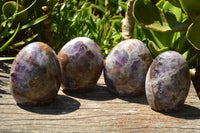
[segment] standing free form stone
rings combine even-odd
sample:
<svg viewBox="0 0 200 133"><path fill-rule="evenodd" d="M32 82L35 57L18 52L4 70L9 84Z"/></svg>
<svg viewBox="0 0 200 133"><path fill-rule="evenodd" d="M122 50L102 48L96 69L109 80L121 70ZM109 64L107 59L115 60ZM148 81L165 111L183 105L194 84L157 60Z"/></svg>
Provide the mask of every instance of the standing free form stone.
<svg viewBox="0 0 200 133"><path fill-rule="evenodd" d="M190 78L189 69L186 61L183 56L178 53L174 51L166 51L157 56L151 65L148 71L146 78L146 82L145 87L147 100L152 109L162 112L167 112L178 111L183 105L188 94L189 89L190 85Z"/></svg>
<svg viewBox="0 0 200 133"><path fill-rule="evenodd" d="M52 101L57 95L61 82L61 77L60 79L61 72L58 60L56 55L54 51L47 45L43 43L39 42L34 42L24 47L17 55L12 65L10 73L10 85L11 93L18 104L25 105L41 105L46 104Z"/></svg>
<svg viewBox="0 0 200 133"><path fill-rule="evenodd" d="M145 82L146 74L150 65L152 62L152 57L148 49L145 45L145 44L140 41L136 39L130 39L121 42L114 47L107 57L105 61L104 76L105 82L108 86L109 90L121 96L125 96L130 95L135 96L144 94L145 90Z"/></svg>
<svg viewBox="0 0 200 133"><path fill-rule="evenodd" d="M91 90L94 85L96 85L97 82L102 72L102 71L104 64L104 60L102 54L98 45L92 40L86 37L78 37L74 39L73 39L63 46L63 47L58 54L58 60L59 60L62 72L62 84L63 90L75 92L81 92Z"/></svg>

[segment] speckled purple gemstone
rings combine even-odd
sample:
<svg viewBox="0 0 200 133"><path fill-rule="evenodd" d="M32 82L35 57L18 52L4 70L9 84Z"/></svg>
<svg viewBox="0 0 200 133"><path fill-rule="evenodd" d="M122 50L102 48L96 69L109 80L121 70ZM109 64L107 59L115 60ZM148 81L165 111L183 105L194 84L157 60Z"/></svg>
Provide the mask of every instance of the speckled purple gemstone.
<svg viewBox="0 0 200 133"><path fill-rule="evenodd" d="M10 85L11 93L18 104L27 105L42 105L51 102L57 94L58 91L60 87L61 81L61 77L60 79L61 72L58 60L56 55L54 51L47 45L43 43L39 42L35 42L28 45L21 50L17 55L12 65L10 73Z"/></svg>
<svg viewBox="0 0 200 133"><path fill-rule="evenodd" d="M183 105L188 94L188 93L190 86L190 78L189 69L186 61L183 56L178 53L174 51L166 51L157 56L151 65L148 71L146 78L146 82L145 87L146 95L148 102L152 109L162 112L167 112L178 111Z"/></svg>
<svg viewBox="0 0 200 133"><path fill-rule="evenodd" d="M102 72L102 71L104 64L104 60L101 52L100 49L96 43L92 40L86 37L78 37L74 39L65 44L58 54L58 59L60 63L62 72L62 88L67 91L77 92L81 92L92 89L92 88L97 82Z"/></svg>
<svg viewBox="0 0 200 133"><path fill-rule="evenodd" d="M118 45L114 47L107 57L105 61L104 76L105 82L107 85L110 91L113 92L118 95L123 96L135 96L144 94L145 90L145 80L146 74L150 65L152 62L152 57L148 49L145 45L145 44L140 41L136 39L130 39L120 42Z"/></svg>

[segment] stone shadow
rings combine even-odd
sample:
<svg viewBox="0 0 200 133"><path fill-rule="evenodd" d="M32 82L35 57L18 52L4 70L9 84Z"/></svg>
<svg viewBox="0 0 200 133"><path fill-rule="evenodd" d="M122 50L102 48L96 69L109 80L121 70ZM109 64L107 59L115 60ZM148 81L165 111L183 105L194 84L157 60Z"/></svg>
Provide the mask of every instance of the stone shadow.
<svg viewBox="0 0 200 133"><path fill-rule="evenodd" d="M9 74L10 72L11 65L13 61L14 60L8 60L6 61L0 61L0 72L6 73Z"/></svg>
<svg viewBox="0 0 200 133"><path fill-rule="evenodd" d="M98 85L95 85L92 89L91 91L84 92L80 93L79 91L79 93L71 92L64 90L63 91L65 94L71 96L76 97L81 99L85 99L99 101L103 101L115 99L116 97L117 96L113 95L109 92L107 87Z"/></svg>
<svg viewBox="0 0 200 133"><path fill-rule="evenodd" d="M130 103L136 103L141 104L148 105L147 98L146 100L146 95L142 95L138 96L126 96L128 97L122 96L124 97L120 96L119 95L119 99L126 101Z"/></svg>
<svg viewBox="0 0 200 133"><path fill-rule="evenodd" d="M11 94L6 91L2 89L0 89L0 94Z"/></svg>
<svg viewBox="0 0 200 133"><path fill-rule="evenodd" d="M54 100L53 102L47 105L41 106L29 106L17 105L22 109L27 110L27 111L39 114L47 114L58 115L67 114L75 111L79 109L80 107L80 102L72 98L66 96L60 95L58 95Z"/></svg>
<svg viewBox="0 0 200 133"><path fill-rule="evenodd" d="M12 61L0 61L0 87L7 86L9 85L9 75Z"/></svg>
<svg viewBox="0 0 200 133"><path fill-rule="evenodd" d="M163 114L174 117L178 118L191 120L196 119L200 119L200 109L196 107L185 104L184 105L180 110L176 112L164 113Z"/></svg>

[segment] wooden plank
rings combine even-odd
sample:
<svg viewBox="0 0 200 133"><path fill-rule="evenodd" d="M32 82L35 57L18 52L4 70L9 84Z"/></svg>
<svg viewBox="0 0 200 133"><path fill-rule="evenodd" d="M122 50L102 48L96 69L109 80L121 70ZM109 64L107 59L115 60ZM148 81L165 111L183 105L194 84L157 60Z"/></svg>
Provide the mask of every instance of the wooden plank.
<svg viewBox="0 0 200 133"><path fill-rule="evenodd" d="M47 132L95 132L117 132L121 133L134 132L179 132L188 133L200 132L200 102L192 85L184 106L182 110L176 113L171 113L165 114L153 111L147 103L145 96L128 98L120 98L108 92L102 76L99 80L98 84L92 92L81 94L69 94L63 93L61 89L58 95L52 104L41 107L25 107L16 105L16 104L9 91L9 79L10 62L0 62L0 132L24 132L28 133Z"/></svg>

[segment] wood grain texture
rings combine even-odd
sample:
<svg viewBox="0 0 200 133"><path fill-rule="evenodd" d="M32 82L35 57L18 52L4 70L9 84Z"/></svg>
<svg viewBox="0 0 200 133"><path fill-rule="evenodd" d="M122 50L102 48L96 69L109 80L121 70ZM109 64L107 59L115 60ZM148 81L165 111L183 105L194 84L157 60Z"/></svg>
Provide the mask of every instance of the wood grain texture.
<svg viewBox="0 0 200 133"><path fill-rule="evenodd" d="M176 132L191 133L200 132L200 101L198 98L192 85L184 106L182 110L176 113L160 113L153 110L150 107L147 103L145 96L128 98L124 97L118 97L109 93L106 87L102 75L94 89L94 91L82 94L76 94L64 93L61 88L54 102L48 105L40 107L29 107L17 106L9 90L9 80L10 62L0 62L0 132L5 133L19 132L32 133L44 133L67 132L81 132L85 133L92 132L98 133L113 132L125 133L134 132L161 132L159 133L168 132Z"/></svg>

